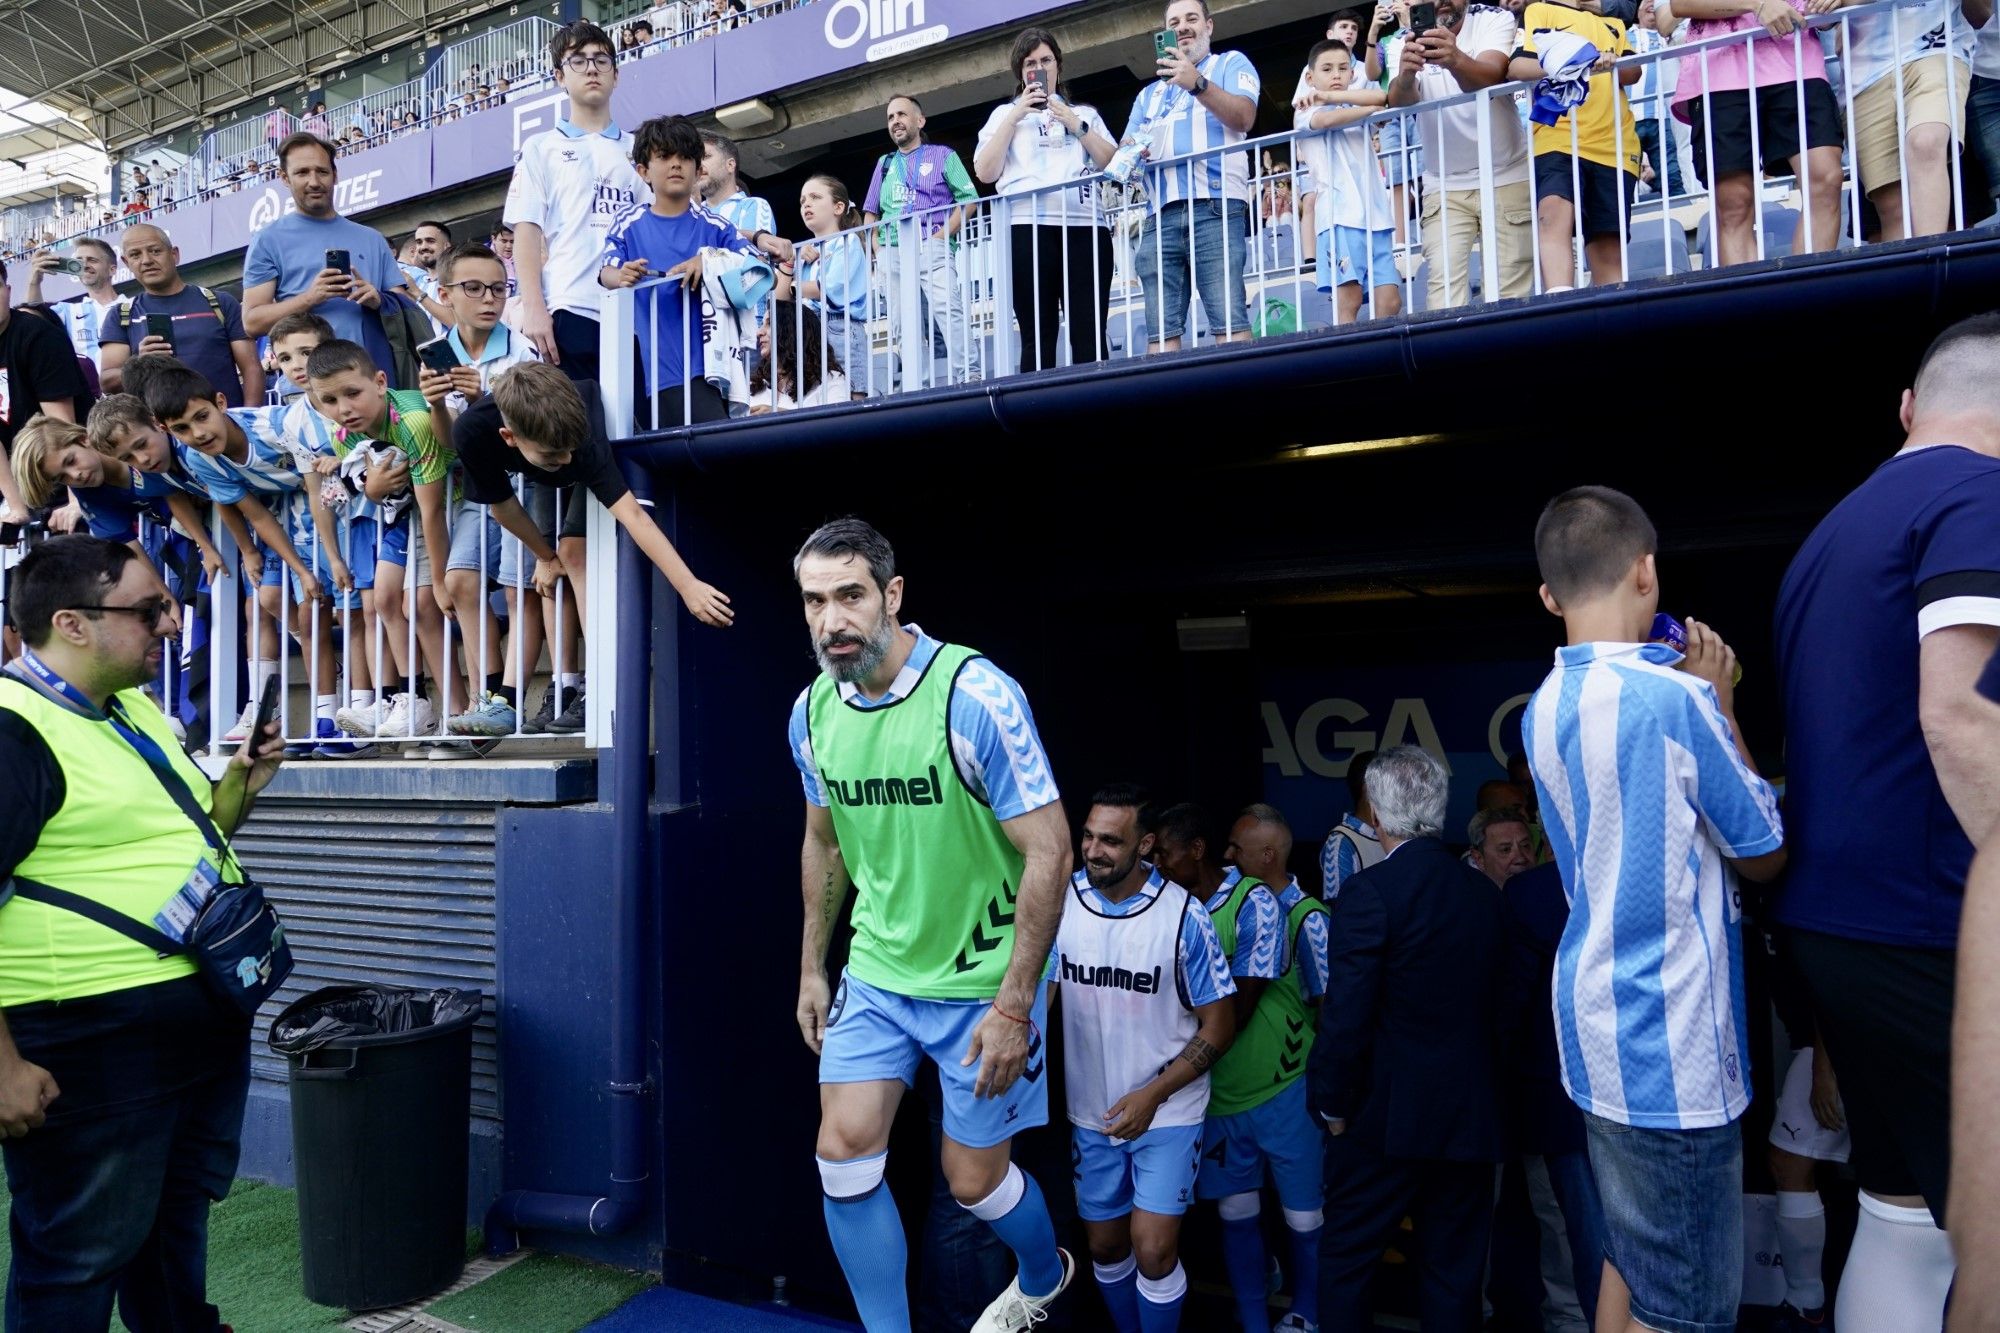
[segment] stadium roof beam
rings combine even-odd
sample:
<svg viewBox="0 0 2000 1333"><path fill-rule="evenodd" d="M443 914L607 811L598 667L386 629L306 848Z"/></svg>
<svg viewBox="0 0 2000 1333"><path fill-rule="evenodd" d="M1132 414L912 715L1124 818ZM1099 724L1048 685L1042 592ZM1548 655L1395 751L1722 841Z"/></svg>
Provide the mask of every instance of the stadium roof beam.
<svg viewBox="0 0 2000 1333"><path fill-rule="evenodd" d="M462 11L465 0L356 0L328 5L277 0L151 0L136 6L113 0L0 0L0 64L15 91L71 113L88 113L111 149L306 81L352 53L371 54L423 32L448 11Z"/></svg>

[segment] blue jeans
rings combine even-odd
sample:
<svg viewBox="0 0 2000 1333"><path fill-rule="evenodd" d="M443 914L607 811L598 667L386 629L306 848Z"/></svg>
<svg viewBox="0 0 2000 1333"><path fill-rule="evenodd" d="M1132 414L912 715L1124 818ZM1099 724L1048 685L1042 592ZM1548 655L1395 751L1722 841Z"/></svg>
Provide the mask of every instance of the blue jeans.
<svg viewBox="0 0 2000 1333"><path fill-rule="evenodd" d="M1588 1150L1544 1156L1544 1161L1554 1193L1562 1213L1573 1262L1573 1278L1579 1305L1587 1320L1594 1320L1605 1254L1605 1219Z"/></svg>
<svg viewBox="0 0 2000 1333"><path fill-rule="evenodd" d="M1990 196L2000 201L2000 81L1976 75L1971 79L1967 105L1970 142L1984 169Z"/></svg>
<svg viewBox="0 0 2000 1333"><path fill-rule="evenodd" d="M1228 200L1226 217L1222 201L1211 199L1165 203L1147 222L1135 255L1144 299L1149 335L1153 341L1181 338L1186 331L1190 283L1201 300L1212 337L1249 330L1244 270L1250 214L1247 201Z"/></svg>
<svg viewBox="0 0 2000 1333"><path fill-rule="evenodd" d="M1670 133L1662 146L1659 120L1647 118L1637 121L1637 136L1643 152L1654 165L1656 173L1655 189L1666 197L1679 197L1686 193L1681 176L1678 144Z"/></svg>
<svg viewBox="0 0 2000 1333"><path fill-rule="evenodd" d="M1631 1315L1660 1333L1735 1333L1743 1270L1742 1138L1737 1124L1690 1130L1636 1128L1585 1113L1589 1154L1603 1211L1606 1256L1631 1290Z"/></svg>
<svg viewBox="0 0 2000 1333"><path fill-rule="evenodd" d="M5 1324L8 1333L99 1333L109 1327L113 1304L132 1333L211 1333L220 1328L219 1312L205 1298L208 1208L227 1193L235 1172L249 1077L247 1025L191 977L84 1000L16 1008L7 1015L23 1056L48 1069L62 1091L45 1126L3 1144L11 1205L12 1260L6 1287Z"/></svg>

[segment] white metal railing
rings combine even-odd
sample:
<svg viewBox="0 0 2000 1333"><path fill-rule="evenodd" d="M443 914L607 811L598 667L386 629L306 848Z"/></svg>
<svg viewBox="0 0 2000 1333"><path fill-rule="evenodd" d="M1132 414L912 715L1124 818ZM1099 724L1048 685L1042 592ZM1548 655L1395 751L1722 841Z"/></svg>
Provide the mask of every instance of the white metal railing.
<svg viewBox="0 0 2000 1333"><path fill-rule="evenodd" d="M1651 164L1659 189L1611 191L1610 217L1546 207L1555 196L1583 197L1576 119L1555 129L1560 176L1541 177L1524 106L1532 86L1517 82L1407 107L1381 107L1346 129L1292 131L1142 167L1129 189L1103 175L1008 196L984 197L802 243L757 336L778 363L746 389L744 371L762 358L746 344L736 363L701 367L682 356L679 383L634 385L631 347L658 348L663 335L687 348L737 336L713 307L688 306L656 273L634 291L607 293L603 361L606 393L626 403L635 432L698 424L726 409L737 416L931 388L1104 357L1138 356L1178 331L1194 344L1333 326L1353 319L1678 274L1863 243L1862 193L1845 150L1839 172L1807 170L1806 180L1744 172L1732 181L1730 214L1718 224L1715 194L1680 160L1683 191L1668 198L1666 154L1692 151L1674 103L1701 110L1703 159L1713 161L1714 54L1736 47L1754 85L1759 53L1786 42L1795 75L1758 93L1805 123L1810 49L1833 37L1852 52L1857 29L1875 22L1914 38L1912 9L1944 10L1942 46L1955 50L1969 30L1933 0L1887 0L1808 19L1780 39L1758 30L1674 45L1617 60L1620 72L1677 67L1678 87L1662 78L1646 109L1660 160ZM1307 198L1320 184L1306 170L1337 134L1366 135L1392 178L1407 181L1400 218L1385 184L1387 243L1368 246L1351 274L1334 274L1317 234L1329 228L1324 199L1309 227ZM828 255L866 256L865 298L786 300L806 277L824 279ZM1905 193L1949 197L1949 216L1922 229L1961 229L1968 223L1960 163L1955 152L1927 184L1899 159ZM1159 200L1168 177L1201 177L1232 158L1244 164L1197 207ZM1901 91L1909 41L1893 40L1883 86L1895 88L1896 140L1905 142L1911 119ZM1855 61L1829 68L1844 108L1843 140L1854 141ZM1015 224L1049 213L1074 245L1027 244ZM1640 125L1612 118L1612 159L1627 161ZM1944 61L1948 100L1962 103L1968 72L1959 61ZM1904 208L1895 241L1919 234L1915 209ZM1752 124L1751 160L1763 163L1761 128ZM1440 134L1446 116L1472 134ZM935 234L954 215L963 220L952 236ZM1266 172L1266 149L1286 159ZM1545 218L1569 216L1558 233ZM1445 192L1438 181L1470 182Z"/></svg>
<svg viewBox="0 0 2000 1333"><path fill-rule="evenodd" d="M481 87L491 87L499 77L514 83L533 76L546 66L549 41L562 25L542 17L531 17L447 47L427 75L432 87L440 89L452 100L465 93L478 94Z"/></svg>

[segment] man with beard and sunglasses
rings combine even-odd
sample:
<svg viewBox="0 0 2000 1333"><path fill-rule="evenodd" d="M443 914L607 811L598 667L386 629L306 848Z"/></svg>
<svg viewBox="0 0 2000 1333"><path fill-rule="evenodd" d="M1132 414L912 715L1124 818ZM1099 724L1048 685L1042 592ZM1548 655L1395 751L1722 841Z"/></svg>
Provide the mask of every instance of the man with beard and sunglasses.
<svg viewBox="0 0 2000 1333"><path fill-rule="evenodd" d="M884 1183L888 1138L898 1105L925 1056L935 1062L943 1092L942 1168L955 1198L1015 1253L1020 1273L975 1323L973 1333L1023 1330L1038 1322L1074 1274L1074 1260L1058 1248L1041 1188L1010 1161L1011 1137L1047 1121L1045 965L1059 920L1071 864L1066 817L1027 701L1018 684L977 653L899 624L905 589L888 540L861 519L844 517L809 536L792 563L821 674L794 703L788 736L807 799L802 868L804 927L797 1020L807 1044L820 1058L821 1123L815 1148L829 1236L870 1333L909 1333L904 1229ZM835 993L825 972L828 938L851 883L857 892L850 959Z"/></svg>

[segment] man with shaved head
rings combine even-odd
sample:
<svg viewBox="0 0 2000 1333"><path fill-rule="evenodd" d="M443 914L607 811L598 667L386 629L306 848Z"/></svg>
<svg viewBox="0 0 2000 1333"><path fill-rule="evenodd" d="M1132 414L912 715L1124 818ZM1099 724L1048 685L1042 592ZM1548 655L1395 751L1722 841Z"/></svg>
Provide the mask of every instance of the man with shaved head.
<svg viewBox="0 0 2000 1333"><path fill-rule="evenodd" d="M1953 1274L1952 1249L1943 1230L1949 1162L1949 1058L1960 912L1975 846L1991 846L2000 820L2000 712L1980 699L1976 684L2000 637L2000 332L2000 314L1988 313L1949 327L1933 342L1900 406L1906 442L1821 522L1802 547L1781 585L1776 618L1779 688L1786 704L1787 819L1794 847L1791 873L1774 898L1773 914L1807 993L1825 1054L1839 1075L1862 1209L1835 1318L1845 1328L1938 1327ZM1854 774L1869 774L1867 819L1854 818Z"/></svg>
<svg viewBox="0 0 2000 1333"><path fill-rule="evenodd" d="M169 354L203 374L232 407L262 405L265 391L264 373L254 344L244 329L239 303L230 294L184 283L178 271L179 253L165 229L144 222L127 229L120 240L120 254L142 289L137 296L122 298L106 310L99 330L102 384L106 393L122 392L125 366L135 355Z"/></svg>

